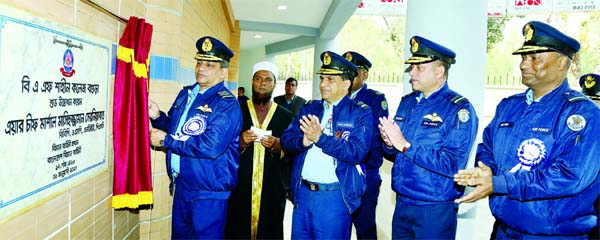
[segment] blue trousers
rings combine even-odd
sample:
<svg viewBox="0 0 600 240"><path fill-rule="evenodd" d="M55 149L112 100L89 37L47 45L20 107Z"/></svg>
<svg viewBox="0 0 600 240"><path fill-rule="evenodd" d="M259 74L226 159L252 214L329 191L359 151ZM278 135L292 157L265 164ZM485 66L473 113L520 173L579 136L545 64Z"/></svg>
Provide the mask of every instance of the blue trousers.
<svg viewBox="0 0 600 240"><path fill-rule="evenodd" d="M303 184L297 194L294 206L292 220L292 232L291 239L350 239L351 231L351 216L344 203L340 190L320 191L314 191L310 190Z"/></svg>
<svg viewBox="0 0 600 240"><path fill-rule="evenodd" d="M172 214L172 239L223 239L226 220L227 206L227 199L198 199L191 201L184 201L182 194L186 193L182 191L175 191Z"/></svg>
<svg viewBox="0 0 600 240"><path fill-rule="evenodd" d="M366 181L367 185L365 194L362 199L361 206L353 213L352 220L354 225L356 229L357 239L377 239L376 213L376 209L378 201L378 197L380 193L380 188L382 181L378 171L378 169L372 171L367 171L367 176Z"/></svg>
<svg viewBox="0 0 600 240"><path fill-rule="evenodd" d="M575 239L573 240L580 239L588 239L588 235L576 236L543 236L531 235L515 231L508 227L502 223L499 223L499 224L497 232L496 239L505 239L509 240L516 239L534 239L543 240L541 239L550 240L548 239L557 240L565 240L570 239L568 240Z"/></svg>
<svg viewBox="0 0 600 240"><path fill-rule="evenodd" d="M452 202L429 205L411 205L403 203L397 196L395 209L392 222L392 239L455 239L457 222L457 212L458 208L456 204Z"/></svg>

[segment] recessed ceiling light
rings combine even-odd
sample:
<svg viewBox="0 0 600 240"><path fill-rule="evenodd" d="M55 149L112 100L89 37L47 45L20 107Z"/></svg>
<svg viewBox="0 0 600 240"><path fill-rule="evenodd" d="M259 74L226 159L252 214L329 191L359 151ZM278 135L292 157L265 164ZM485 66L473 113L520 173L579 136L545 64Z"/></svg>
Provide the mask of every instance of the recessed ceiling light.
<svg viewBox="0 0 600 240"><path fill-rule="evenodd" d="M278 5L277 8L277 10L286 10L287 8L287 6L285 5Z"/></svg>
<svg viewBox="0 0 600 240"><path fill-rule="evenodd" d="M261 39L262 37L262 35L256 34L254 34L253 37L257 39Z"/></svg>

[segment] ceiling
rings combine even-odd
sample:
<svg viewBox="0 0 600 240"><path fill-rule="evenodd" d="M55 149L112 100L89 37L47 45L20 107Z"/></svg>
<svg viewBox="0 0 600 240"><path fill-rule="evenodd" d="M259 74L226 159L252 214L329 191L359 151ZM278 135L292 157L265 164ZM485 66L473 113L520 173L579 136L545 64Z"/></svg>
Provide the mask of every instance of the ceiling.
<svg viewBox="0 0 600 240"><path fill-rule="evenodd" d="M274 44L282 43L303 37L330 38L334 38L353 13L361 0L230 0L234 18L240 22L241 35L240 38L240 49L243 50L261 47L267 47ZM288 8L284 10L278 10L279 5L283 5Z"/></svg>

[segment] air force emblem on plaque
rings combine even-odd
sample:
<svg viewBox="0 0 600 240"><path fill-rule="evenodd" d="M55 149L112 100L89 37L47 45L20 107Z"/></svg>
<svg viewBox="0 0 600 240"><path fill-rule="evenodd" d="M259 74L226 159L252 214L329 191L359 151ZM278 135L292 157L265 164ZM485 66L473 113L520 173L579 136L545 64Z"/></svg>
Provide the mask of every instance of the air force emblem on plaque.
<svg viewBox="0 0 600 240"><path fill-rule="evenodd" d="M68 77L70 77L74 75L75 73L75 71L73 67L74 59L72 51L69 49L68 49L64 52L63 57L63 67L59 69L63 76Z"/></svg>

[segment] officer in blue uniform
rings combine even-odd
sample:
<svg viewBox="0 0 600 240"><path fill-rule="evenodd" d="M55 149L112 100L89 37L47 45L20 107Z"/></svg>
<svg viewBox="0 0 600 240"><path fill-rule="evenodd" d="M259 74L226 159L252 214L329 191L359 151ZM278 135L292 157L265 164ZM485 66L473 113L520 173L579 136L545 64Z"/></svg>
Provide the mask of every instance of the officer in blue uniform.
<svg viewBox="0 0 600 240"><path fill-rule="evenodd" d="M582 89L582 93L587 96L596 103L596 105L600 106L600 75L591 73L587 74L581 76L579 80L579 84ZM591 239L600 239L600 195L596 200L595 209L598 214L598 222L594 232L592 231L589 237Z"/></svg>
<svg viewBox="0 0 600 240"><path fill-rule="evenodd" d="M495 116L483 132L483 142L478 146L476 158L477 168L459 171L454 180L461 185L477 186L473 191L461 198L457 202L471 202L489 196L490 209L499 226L496 238L501 239L522 239L526 238L585 239L597 222L597 214L594 209L594 203L600 192L600 162L597 158L600 154L600 146L597 140L600 135L600 112L595 104L581 93L570 88L567 79L567 74L572 58L580 48L580 44L574 39L562 33L550 25L533 20L523 27L524 44L512 54L521 55L520 66L522 81L528 88L524 93L514 95L504 99L498 104Z"/></svg>
<svg viewBox="0 0 600 240"><path fill-rule="evenodd" d="M382 142L381 137L378 131L374 131L372 135L371 147L367 156L366 167L366 177L367 188L360 207L353 215L353 223L356 229L357 239L377 239L376 214L376 209L382 181L379 170L383 162L382 147ZM369 70L372 66L371 62L364 56L356 52L348 51L342 55L357 67L358 73L354 80L352 85L350 98L356 101L359 101L369 106L373 113L373 129L377 129L378 121L379 117L386 117L389 115L387 101L384 94L375 90L368 88L365 82L368 78L369 74Z"/></svg>
<svg viewBox="0 0 600 240"><path fill-rule="evenodd" d="M281 137L280 141L284 150L288 153L296 155L293 163L290 182L291 199L294 204L291 239L350 239L351 231L351 215L359 206L366 187L364 162L369 150L373 130L371 109L366 105L349 99L349 91L357 71L356 67L344 58L331 51L324 51L320 57L323 64L317 73L320 73L320 90L323 100L311 101L302 108L295 119Z"/></svg>
<svg viewBox="0 0 600 240"><path fill-rule="evenodd" d="M196 83L185 87L180 91L168 113L161 112L153 101L149 102L149 115L152 121L151 142L154 146L163 146L166 150L167 171L172 182L171 189L174 193L172 219L172 239L223 239L228 199L237 182L239 134L242 122L240 107L234 95L224 86L223 81L227 77L229 61L234 55L227 46L215 38L207 36L197 40L196 47L198 51L194 58L198 61L195 68Z"/></svg>
<svg viewBox="0 0 600 240"><path fill-rule="evenodd" d="M472 106L467 99L450 89L447 82L448 72L451 65L455 63L455 52L420 36L415 36L410 39L412 56L404 62L411 65L407 68L413 92L402 97L394 118L381 118L379 128L385 143L384 150L387 154L396 155L392 171L392 188L397 193L396 204L392 224L392 239L455 239L457 220L457 206L453 201L462 195L464 188L453 184L453 174L465 167L477 132L478 119Z"/></svg>

